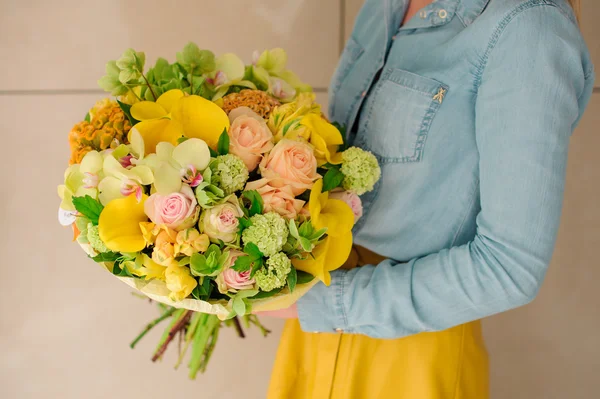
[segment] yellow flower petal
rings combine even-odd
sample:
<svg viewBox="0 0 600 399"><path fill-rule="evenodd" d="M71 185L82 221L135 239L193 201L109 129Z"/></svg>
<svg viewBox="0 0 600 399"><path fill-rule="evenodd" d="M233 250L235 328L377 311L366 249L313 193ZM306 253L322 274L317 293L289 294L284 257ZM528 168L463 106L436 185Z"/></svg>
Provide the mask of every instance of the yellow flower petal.
<svg viewBox="0 0 600 399"><path fill-rule="evenodd" d="M315 134L323 138L327 145L339 145L343 144L343 138L339 130L335 126L328 122L319 115L312 113L303 117L300 123L308 128Z"/></svg>
<svg viewBox="0 0 600 399"><path fill-rule="evenodd" d="M155 120L150 120L141 122L136 124L135 128L139 132L143 139L145 150L145 154L155 153L157 144L161 142L167 142L176 145L177 143L177 139L182 136L182 131L181 126L179 123L166 119L159 119Z"/></svg>
<svg viewBox="0 0 600 399"><path fill-rule="evenodd" d="M313 223L314 227L317 229L327 228L327 234L332 237L336 238L345 234L352 229L354 222L354 214L351 208L344 202L340 200L328 199L326 205L322 209L317 221Z"/></svg>
<svg viewBox="0 0 600 399"><path fill-rule="evenodd" d="M333 238L328 237L324 239L322 243L315 247L312 254L314 258L309 256L306 260L292 259L292 263L296 269L306 272L314 276L328 286L331 282L330 272L337 269L342 266L350 254L352 243L352 233L349 232L339 237Z"/></svg>
<svg viewBox="0 0 600 399"><path fill-rule="evenodd" d="M161 105L157 103L149 101L142 101L132 105L130 110L132 117L140 121L144 121L166 117L168 114L167 110Z"/></svg>
<svg viewBox="0 0 600 399"><path fill-rule="evenodd" d="M148 196L143 196L142 200L138 203L134 194L127 197L113 200L109 202L101 212L98 225L100 238L110 250L117 252L136 252L145 248L146 244L142 230L140 227L140 222L147 222L148 218L144 212L144 203Z"/></svg>
<svg viewBox="0 0 600 399"><path fill-rule="evenodd" d="M194 95L181 98L173 107L171 114L172 120L180 122L184 135L189 138L198 138L204 140L211 148L216 149L219 138L224 129L229 129L230 123L227 114L218 106L214 103L201 97Z"/></svg>
<svg viewBox="0 0 600 399"><path fill-rule="evenodd" d="M171 112L173 107L178 100L185 96L182 90L174 89L168 91L164 93L157 99L156 103L163 107L167 114Z"/></svg>
<svg viewBox="0 0 600 399"><path fill-rule="evenodd" d="M175 263L167 267L165 274L166 286L171 291L169 296L172 301L180 301L188 297L197 285L196 279L192 277L188 268L183 266L179 266Z"/></svg>

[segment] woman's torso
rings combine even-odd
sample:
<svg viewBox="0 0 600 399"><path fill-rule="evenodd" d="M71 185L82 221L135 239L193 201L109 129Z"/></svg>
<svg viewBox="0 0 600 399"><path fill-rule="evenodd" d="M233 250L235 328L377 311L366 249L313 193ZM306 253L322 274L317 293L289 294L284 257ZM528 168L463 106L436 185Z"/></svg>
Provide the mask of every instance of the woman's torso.
<svg viewBox="0 0 600 399"><path fill-rule="evenodd" d="M363 197L364 215L355 228L355 242L385 256L401 261L418 257L470 241L475 235L476 217L480 210L478 164L475 117L477 91L482 72L481 66L499 25L522 7L532 7L548 3L565 12L565 23L572 23L573 16L565 0L437 0L399 28L406 4L405 0L391 0L387 2L367 1L356 22L355 29L345 49L330 88L330 118L352 127L349 138L352 144L369 150L377 156L382 166L382 177L375 190ZM583 44L582 53L587 53Z"/></svg>

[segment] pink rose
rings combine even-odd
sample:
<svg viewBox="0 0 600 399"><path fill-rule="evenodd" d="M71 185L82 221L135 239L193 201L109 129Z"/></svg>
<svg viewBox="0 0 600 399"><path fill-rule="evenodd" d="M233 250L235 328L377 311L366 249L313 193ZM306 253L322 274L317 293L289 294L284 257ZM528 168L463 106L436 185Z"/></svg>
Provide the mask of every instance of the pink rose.
<svg viewBox="0 0 600 399"><path fill-rule="evenodd" d="M230 152L243 160L249 171L255 170L264 154L273 148L273 136L264 119L249 108L247 107L239 107L232 110L229 114L231 125L229 132L230 142Z"/></svg>
<svg viewBox="0 0 600 399"><path fill-rule="evenodd" d="M294 195L297 196L312 187L314 181L321 177L317 172L317 161L314 155L314 151L310 145L304 142L285 139L281 139L274 147L268 155L264 157L260 165L261 175L265 178L270 179L270 185L277 187L290 186Z"/></svg>
<svg viewBox="0 0 600 399"><path fill-rule="evenodd" d="M244 215L237 198L233 194L225 203L215 206L204 211L200 225L201 230L210 238L214 240L221 240L226 243L231 243L235 241L238 233L239 222L238 218Z"/></svg>
<svg viewBox="0 0 600 399"><path fill-rule="evenodd" d="M230 268L234 265L236 259L240 256L246 256L243 252L235 250L230 250L228 259L222 272L216 278L218 288L221 293L226 293L230 291L246 290L254 288L255 280L250 278L250 270L240 273Z"/></svg>
<svg viewBox="0 0 600 399"><path fill-rule="evenodd" d="M156 193L151 195L146 201L144 205L145 212L152 222L158 225L164 225L175 230L181 230L192 227L198 219L199 209L197 205L197 201L191 188L187 185L183 184L180 192L172 193L168 195L163 195Z"/></svg>
<svg viewBox="0 0 600 399"><path fill-rule="evenodd" d="M329 193L329 198L343 201L351 208L354 214L354 223L356 223L362 215L363 211L362 202L359 196L355 193L349 191L337 190L337 189Z"/></svg>
<svg viewBox="0 0 600 399"><path fill-rule="evenodd" d="M264 205L264 213L273 211L288 219L295 219L306 202L295 198L292 188L288 185L280 187L274 187L270 185L270 180L264 178L259 180L247 183L245 190L256 190L262 197Z"/></svg>

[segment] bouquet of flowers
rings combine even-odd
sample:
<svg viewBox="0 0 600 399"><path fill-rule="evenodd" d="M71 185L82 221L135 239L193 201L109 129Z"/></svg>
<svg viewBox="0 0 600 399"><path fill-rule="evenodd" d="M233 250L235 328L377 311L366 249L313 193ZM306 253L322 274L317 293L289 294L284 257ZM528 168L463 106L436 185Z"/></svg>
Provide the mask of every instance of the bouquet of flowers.
<svg viewBox="0 0 600 399"><path fill-rule="evenodd" d="M158 302L162 314L145 328L132 345L162 320L171 319L152 359L157 361L176 335L185 341L178 363L191 345L190 377L205 369L222 324L235 326L243 337L240 319L247 325L256 325L266 334L253 312L288 308L317 281L330 282L329 272L343 265L352 246L352 227L362 212L359 195L371 190L381 175L375 156L356 147L347 148L342 128L326 121L310 87L286 68L287 56L281 48L254 55L253 63L247 66L233 53L218 57L190 42L172 64L161 58L145 72L145 54L128 49L119 60L109 62L98 84L116 98L100 100L70 132L71 160L58 191L62 201L59 211L59 222L74 229L74 239L92 259L131 287Z"/></svg>

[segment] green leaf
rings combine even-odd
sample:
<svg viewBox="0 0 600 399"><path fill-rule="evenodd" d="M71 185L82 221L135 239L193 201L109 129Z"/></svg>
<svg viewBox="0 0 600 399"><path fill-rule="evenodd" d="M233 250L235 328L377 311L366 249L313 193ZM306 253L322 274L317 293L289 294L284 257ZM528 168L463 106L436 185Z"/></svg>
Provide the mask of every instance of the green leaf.
<svg viewBox="0 0 600 399"><path fill-rule="evenodd" d="M177 143L180 144L190 139L186 137L181 137L177 139Z"/></svg>
<svg viewBox="0 0 600 399"><path fill-rule="evenodd" d="M231 268L235 271L239 272L239 273L247 271L251 269L252 263L252 259L248 256L240 256L236 258L236 259L233 266Z"/></svg>
<svg viewBox="0 0 600 399"><path fill-rule="evenodd" d="M300 237L299 240L301 246L304 251L308 252L312 251L313 247L311 241L308 239L304 237Z"/></svg>
<svg viewBox="0 0 600 399"><path fill-rule="evenodd" d="M87 112L84 120L87 122L90 122L91 119L89 111L88 114Z"/></svg>
<svg viewBox="0 0 600 399"><path fill-rule="evenodd" d="M117 102L121 109L127 117L129 120L132 126L133 126L139 122L139 121L132 117L130 110L132 105L126 104L118 100L117 101Z"/></svg>
<svg viewBox="0 0 600 399"><path fill-rule="evenodd" d="M232 302L232 308L235 313L240 316L244 315L246 311L246 305L243 299L238 297L235 297Z"/></svg>
<svg viewBox="0 0 600 399"><path fill-rule="evenodd" d="M240 227L240 233L246 228L252 226L252 222L246 217L238 217L238 219Z"/></svg>
<svg viewBox="0 0 600 399"><path fill-rule="evenodd" d="M277 294L283 290L283 287L282 287L269 291L262 291L250 298L253 299L261 299L271 297Z"/></svg>
<svg viewBox="0 0 600 399"><path fill-rule="evenodd" d="M213 287L211 284L211 280L207 278L205 278L202 283L197 285L192 292L192 296L196 299L201 300L207 300L212 292Z"/></svg>
<svg viewBox="0 0 600 399"><path fill-rule="evenodd" d="M110 61L106 64L106 74L97 81L99 87L106 91L111 93L115 97L123 95L127 93L128 89L125 85L120 82L119 77L121 71L114 60Z"/></svg>
<svg viewBox="0 0 600 399"><path fill-rule="evenodd" d="M97 256L90 258L96 262L113 262L120 258L122 254L115 252L108 252L104 253L100 253Z"/></svg>
<svg viewBox="0 0 600 399"><path fill-rule="evenodd" d="M99 201L96 200L87 194L86 196L82 197L73 197L72 200L73 204L77 211L85 217L90 220L93 225L98 225L98 220L103 208Z"/></svg>
<svg viewBox="0 0 600 399"><path fill-rule="evenodd" d="M292 266L290 272L287 277L287 281L290 291L290 293L293 292L296 286L297 282L297 278L298 278L296 269Z"/></svg>
<svg viewBox="0 0 600 399"><path fill-rule="evenodd" d="M323 192L329 191L340 186L345 176L340 170L339 167L333 167L328 170L323 179Z"/></svg>
<svg viewBox="0 0 600 399"><path fill-rule="evenodd" d="M247 243L244 247L244 248L243 252L247 254L254 260L262 258L264 256L256 244L252 243Z"/></svg>
<svg viewBox="0 0 600 399"><path fill-rule="evenodd" d="M297 284L305 284L310 282L316 278L312 275L303 271L297 271Z"/></svg>
<svg viewBox="0 0 600 399"><path fill-rule="evenodd" d="M341 147L337 150L341 152L345 150L349 147L348 138L346 132L346 126L342 125L337 122L333 122L332 124L339 130L341 134L343 139L343 143Z"/></svg>
<svg viewBox="0 0 600 399"><path fill-rule="evenodd" d="M189 265L191 261L191 257L187 256L184 257L178 261L178 265L180 266L184 266Z"/></svg>
<svg viewBox="0 0 600 399"><path fill-rule="evenodd" d="M226 127L221 134L219 138L217 148L217 152L221 155L227 155L229 152L229 148L230 142L229 138Z"/></svg>
<svg viewBox="0 0 600 399"><path fill-rule="evenodd" d="M292 218L289 222L289 232L291 236L297 239L299 239L300 236L299 233L297 226L294 220Z"/></svg>
<svg viewBox="0 0 600 399"><path fill-rule="evenodd" d="M113 274L122 277L134 277L129 271L126 265L122 264L118 265L116 263L113 267Z"/></svg>
<svg viewBox="0 0 600 399"><path fill-rule="evenodd" d="M256 272L262 268L264 264L264 261L262 257L261 258L255 259L253 263L252 269L250 274L250 278L253 278Z"/></svg>
<svg viewBox="0 0 600 399"><path fill-rule="evenodd" d="M250 201L249 218L257 214L262 214L264 207L263 199L259 193L255 190L243 191L243 197Z"/></svg>
<svg viewBox="0 0 600 399"><path fill-rule="evenodd" d="M214 150L213 149L209 147L210 155L213 158L217 158L215 157L219 156L219 153Z"/></svg>

